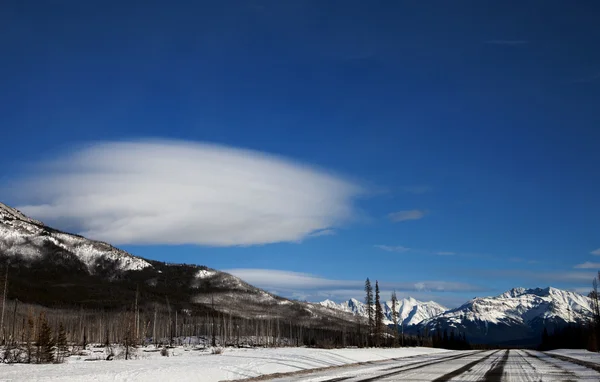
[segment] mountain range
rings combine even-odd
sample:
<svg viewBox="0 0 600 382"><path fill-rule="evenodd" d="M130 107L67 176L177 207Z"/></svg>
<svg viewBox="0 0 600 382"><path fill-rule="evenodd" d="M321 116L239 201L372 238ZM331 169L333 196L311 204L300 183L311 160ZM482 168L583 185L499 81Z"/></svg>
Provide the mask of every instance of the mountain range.
<svg viewBox="0 0 600 382"><path fill-rule="evenodd" d="M286 299L257 288L232 275L205 266L182 264L169 264L135 256L106 243L92 240L49 227L0 202L0 264L6 264L9 275L8 298L46 306L117 310L131 303L137 293L146 306L165 302L178 309L212 309L237 316L251 318L291 318L315 327L333 327L341 325L355 325L357 317L367 317L366 305L355 298L338 304L328 299L317 304ZM424 302L409 298L399 300L397 304L400 319L406 332L416 334L444 330L465 333L471 341L485 343L534 344L538 342L544 327L551 328L588 321L593 315L589 298L576 293L549 287L532 289L516 288L496 296L475 298L452 310L432 301ZM391 301L382 303L385 324L392 324Z"/></svg>
<svg viewBox="0 0 600 382"><path fill-rule="evenodd" d="M439 315L447 311L447 308L433 301L425 302L419 301L411 297L400 299L396 302L396 310L398 313L398 323L406 326L417 325L423 321ZM341 303L336 303L330 300L320 302L321 305L329 308L360 315L367 318L368 312L366 304L355 299L351 299ZM388 301L381 304L384 316L384 324L389 325L393 324L392 309L392 302Z"/></svg>
<svg viewBox="0 0 600 382"><path fill-rule="evenodd" d="M548 287L531 289L515 288L494 297L477 297L454 309L448 309L432 301L422 302L411 298L399 300L397 306L401 323L404 327L405 332L412 334L434 332L438 330L468 334L470 342L523 345L537 344L545 327L551 331L555 328L564 326L570 323L582 323L590 320L593 315L592 305L589 298L573 292ZM367 317L366 304L354 298L342 303L336 303L327 299L319 304L326 307ZM392 325L391 301L382 303L385 325Z"/></svg>

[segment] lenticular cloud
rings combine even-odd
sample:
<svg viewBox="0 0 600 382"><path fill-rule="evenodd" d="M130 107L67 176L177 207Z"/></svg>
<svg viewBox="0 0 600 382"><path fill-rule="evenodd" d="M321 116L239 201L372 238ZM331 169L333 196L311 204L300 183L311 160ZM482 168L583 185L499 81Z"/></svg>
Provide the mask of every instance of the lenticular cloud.
<svg viewBox="0 0 600 382"><path fill-rule="evenodd" d="M118 244L194 244L218 246L246 245L298 241L317 231L331 228L351 218L353 211L353 200L362 191L356 184L323 171L259 152L209 144L168 141L143 141L139 142L100 143L89 146L55 162L26 181L21 190L28 190L24 196L28 202L18 208L33 217L78 231L81 235Z"/></svg>

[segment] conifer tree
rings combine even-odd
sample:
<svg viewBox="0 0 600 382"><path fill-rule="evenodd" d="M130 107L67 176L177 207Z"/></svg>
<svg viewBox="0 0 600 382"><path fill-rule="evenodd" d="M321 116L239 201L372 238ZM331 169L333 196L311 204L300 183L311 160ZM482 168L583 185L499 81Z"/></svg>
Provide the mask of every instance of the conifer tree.
<svg viewBox="0 0 600 382"><path fill-rule="evenodd" d="M365 290L366 294L365 299L365 303L367 308L368 320L368 332L369 344L371 341L371 337L374 331L374 317L372 308L373 306L373 292L371 284L368 277L365 282Z"/></svg>
<svg viewBox="0 0 600 382"><path fill-rule="evenodd" d="M54 352L55 346L54 339L52 336L52 330L48 323L47 319L44 312L41 312L39 318L39 331L36 345L37 349L37 363L52 363L54 360Z"/></svg>
<svg viewBox="0 0 600 382"><path fill-rule="evenodd" d="M399 313L397 309L397 298L395 290L392 293L391 297L391 301L392 317L394 328L394 347L398 347L398 325Z"/></svg>
<svg viewBox="0 0 600 382"><path fill-rule="evenodd" d="M56 339L56 362L61 363L63 362L67 354L68 349L67 344L67 338L65 329L61 321L59 325L58 331Z"/></svg>
<svg viewBox="0 0 600 382"><path fill-rule="evenodd" d="M380 293L378 283L376 279L375 292L375 336L376 346L379 346L382 338L383 332L383 313L380 301Z"/></svg>

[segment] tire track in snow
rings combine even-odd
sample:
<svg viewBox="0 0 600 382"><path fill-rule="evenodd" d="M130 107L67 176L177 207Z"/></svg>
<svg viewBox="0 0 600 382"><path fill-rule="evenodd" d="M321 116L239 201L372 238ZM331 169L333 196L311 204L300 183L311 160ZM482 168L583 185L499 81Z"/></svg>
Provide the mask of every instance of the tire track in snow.
<svg viewBox="0 0 600 382"><path fill-rule="evenodd" d="M383 374L376 376L358 380L355 382L369 382L374 381L393 376L409 371L411 371L427 367L433 365L467 357L477 354L481 353L482 351L477 352L473 352L466 354L462 354L457 356L453 356L440 359L433 361L427 361L417 366L410 366L405 369L406 365L398 367L403 369L401 370ZM488 358L495 353L489 355L478 360L476 363Z"/></svg>
<svg viewBox="0 0 600 382"><path fill-rule="evenodd" d="M501 350L498 350L482 358L478 359L463 366L438 378L432 381L435 382L446 382L455 377L466 372L471 369L476 365L487 360L488 359L499 352Z"/></svg>
<svg viewBox="0 0 600 382"><path fill-rule="evenodd" d="M551 357L560 360L576 364L593 370L597 372L600 372L600 365L596 363L586 361L566 356L548 353L543 353Z"/></svg>
<svg viewBox="0 0 600 382"><path fill-rule="evenodd" d="M561 378L562 381L568 382L577 381L578 379L574 372L566 369L547 360L539 356L532 352L527 350L522 351L528 356L536 359L546 364L552 368L559 371L555 374ZM523 358L533 369L537 371L537 369L530 361L523 357Z"/></svg>
<svg viewBox="0 0 600 382"><path fill-rule="evenodd" d="M484 377L484 381L489 382L500 382L502 378L504 372L504 368L508 360L509 354L509 350L506 350L501 360L493 364L492 368L485 373Z"/></svg>

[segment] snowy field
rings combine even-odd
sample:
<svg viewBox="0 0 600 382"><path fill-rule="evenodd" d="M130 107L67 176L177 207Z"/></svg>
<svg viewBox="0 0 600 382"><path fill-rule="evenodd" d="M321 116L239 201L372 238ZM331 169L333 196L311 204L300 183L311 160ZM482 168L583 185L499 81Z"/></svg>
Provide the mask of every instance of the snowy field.
<svg viewBox="0 0 600 382"><path fill-rule="evenodd" d="M552 354L559 355L579 360L587 362L595 363L600 365L600 358L599 353L596 353L585 350L579 349L562 349L546 352Z"/></svg>
<svg viewBox="0 0 600 382"><path fill-rule="evenodd" d="M338 366L362 362L378 361L395 358L416 356L426 354L445 354L446 350L429 348L378 349L334 349L330 350L307 348L251 348L245 349L225 348L222 354L211 354L210 350L202 351L179 347L169 350L169 357L161 356L159 352L147 352L142 349L137 350L138 359L105 361L105 360L86 361L86 359L103 358L104 354L99 352L81 356L70 356L64 364L37 365L17 364L0 364L0 381L157 381L200 381L207 382L239 379L262 376L266 374L296 372L311 369Z"/></svg>

